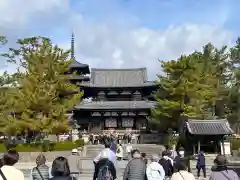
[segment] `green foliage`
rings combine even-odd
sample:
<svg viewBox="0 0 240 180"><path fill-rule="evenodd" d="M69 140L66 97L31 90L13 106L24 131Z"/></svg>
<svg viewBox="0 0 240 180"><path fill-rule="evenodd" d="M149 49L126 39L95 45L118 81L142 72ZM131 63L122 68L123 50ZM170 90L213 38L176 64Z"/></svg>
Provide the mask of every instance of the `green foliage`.
<svg viewBox="0 0 240 180"><path fill-rule="evenodd" d="M179 122L182 116L198 119L202 119L215 118L215 116L222 118L226 117L226 112L227 110L226 105L229 98L229 83L232 76L230 71L232 66L229 60L229 54L226 45L219 49L214 47L211 43L204 46L202 52L197 52L187 55L183 55L176 60L167 61L160 61L163 73L159 75L157 83L160 88L155 95L158 106L154 109L152 111L153 118L166 128L178 128L181 122Z"/></svg>
<svg viewBox="0 0 240 180"><path fill-rule="evenodd" d="M20 88L15 87L13 91L9 95L6 104L7 108L4 109L1 118L0 125L1 131L8 135L12 135L29 130L48 133L58 134L70 131L70 127L65 113L77 103L78 103L83 93L71 93L79 91L79 87L70 83L69 78L73 75L67 75L69 65L73 60L69 58L70 50L65 51L57 46L52 44L48 38L40 37L32 37L18 40L19 49L10 49L8 53L4 54L10 63L13 63L19 65L18 71L14 76L17 83L16 83Z"/></svg>
<svg viewBox="0 0 240 180"><path fill-rule="evenodd" d="M84 142L81 140L77 141L79 142L66 141L54 143L49 141L45 141L41 143L24 144L12 145L7 145L7 149L14 149L18 151L19 152L40 152L57 151L66 151L71 150L75 148L82 147L84 146ZM6 149L4 144L0 144L0 152L5 152L5 148Z"/></svg>
<svg viewBox="0 0 240 180"><path fill-rule="evenodd" d="M231 145L231 149L234 150L239 150L240 148L240 139L231 139L230 141Z"/></svg>

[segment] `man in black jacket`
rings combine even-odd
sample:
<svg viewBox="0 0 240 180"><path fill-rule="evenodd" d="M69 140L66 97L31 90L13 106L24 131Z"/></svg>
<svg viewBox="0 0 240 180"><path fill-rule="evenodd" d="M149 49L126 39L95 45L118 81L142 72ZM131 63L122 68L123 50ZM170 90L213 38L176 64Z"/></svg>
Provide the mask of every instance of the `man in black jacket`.
<svg viewBox="0 0 240 180"><path fill-rule="evenodd" d="M174 162L173 169L174 167L174 172L178 172L179 171L178 169L179 163L183 162L187 165L188 169L188 172L191 172L190 165L190 160L189 158L184 156L185 152L184 153L184 148L182 147L180 147L178 151L178 156L175 157Z"/></svg>

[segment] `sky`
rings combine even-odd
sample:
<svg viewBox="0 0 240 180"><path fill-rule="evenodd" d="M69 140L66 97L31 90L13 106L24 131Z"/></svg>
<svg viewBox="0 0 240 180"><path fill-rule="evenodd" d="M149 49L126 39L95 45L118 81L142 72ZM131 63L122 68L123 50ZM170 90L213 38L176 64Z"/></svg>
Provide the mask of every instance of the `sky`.
<svg viewBox="0 0 240 180"><path fill-rule="evenodd" d="M210 42L219 47L225 45L232 46L240 34L240 17L238 13L239 0L134 0L32 0L0 0L0 35L6 36L9 41L8 45L4 48L16 46L16 39L20 38L36 36L43 36L51 38L53 42L65 49L70 48L71 34L73 32L75 36L75 52L77 61L84 63L89 64L90 68L133 68L146 67L148 70L148 76L150 80L154 80L161 69L158 59L165 61L175 59L182 54L187 54L197 50L201 50L202 46ZM16 67L6 63L4 59L0 59L0 73L7 69L10 73L16 71Z"/></svg>

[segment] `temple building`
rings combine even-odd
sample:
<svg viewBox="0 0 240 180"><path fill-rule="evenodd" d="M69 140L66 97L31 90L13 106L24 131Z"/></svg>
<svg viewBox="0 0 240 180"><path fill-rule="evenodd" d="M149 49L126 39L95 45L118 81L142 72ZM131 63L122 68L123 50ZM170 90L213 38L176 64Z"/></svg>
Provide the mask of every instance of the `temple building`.
<svg viewBox="0 0 240 180"><path fill-rule="evenodd" d="M142 128L147 128L147 118L150 114L150 110L155 106L155 102L149 100L156 87L155 83L147 81L147 72L146 68L126 69L99 69L93 68L91 71L91 77L89 82L83 82L81 87L84 92L84 97L89 99L82 101L79 105L75 106L74 113L74 118L83 129L93 132L99 132L103 130L128 130L126 129L139 130Z"/></svg>
<svg viewBox="0 0 240 180"><path fill-rule="evenodd" d="M75 60L74 48L74 36L72 33L71 46L71 57L74 61L70 64L68 73L76 73L71 79L71 82L80 85L80 90L84 91L84 95L82 98L81 103L74 107L72 119L79 125L79 129L88 131L89 132L100 132L104 130L128 130L126 129L138 130L149 127L147 119L150 114L151 108L153 108L155 104L151 97L154 90L156 90L156 84L147 80L147 68L123 69L102 69L92 68L90 73L89 65L80 63ZM87 75L90 74L90 77Z"/></svg>

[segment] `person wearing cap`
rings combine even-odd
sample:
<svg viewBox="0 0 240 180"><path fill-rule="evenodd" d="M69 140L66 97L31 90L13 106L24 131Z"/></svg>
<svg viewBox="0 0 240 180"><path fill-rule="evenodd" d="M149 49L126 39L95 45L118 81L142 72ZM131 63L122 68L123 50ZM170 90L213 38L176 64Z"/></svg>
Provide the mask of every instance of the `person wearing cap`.
<svg viewBox="0 0 240 180"><path fill-rule="evenodd" d="M153 155L151 158L151 162L148 166L147 164L146 175L148 180L164 180L165 176L165 172L162 166L158 162L159 158L158 155Z"/></svg>
<svg viewBox="0 0 240 180"><path fill-rule="evenodd" d="M67 157L68 163L69 161L69 164L70 168L69 166L71 176L76 178L77 179L78 179L82 166L80 158L80 156L77 149L72 149L72 154Z"/></svg>
<svg viewBox="0 0 240 180"><path fill-rule="evenodd" d="M209 180L240 180L240 179L237 174L237 173L232 170L228 169L227 165L227 161L226 157L222 155L218 155L214 161L215 167L214 165L214 169L213 167L212 170Z"/></svg>

